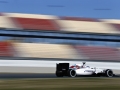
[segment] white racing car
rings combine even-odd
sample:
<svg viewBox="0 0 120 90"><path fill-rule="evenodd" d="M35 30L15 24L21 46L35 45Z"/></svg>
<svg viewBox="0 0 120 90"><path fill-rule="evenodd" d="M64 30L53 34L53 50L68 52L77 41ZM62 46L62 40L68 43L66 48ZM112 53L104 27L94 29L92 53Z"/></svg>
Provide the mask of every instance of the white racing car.
<svg viewBox="0 0 120 90"><path fill-rule="evenodd" d="M113 77L114 75L113 71L110 69L105 69L97 68L84 65L87 63L83 62L83 64L75 64L71 66L69 66L69 63L60 63L56 64L56 76L59 77L67 76L71 77L84 76L100 76L98 77L102 76L109 77Z"/></svg>

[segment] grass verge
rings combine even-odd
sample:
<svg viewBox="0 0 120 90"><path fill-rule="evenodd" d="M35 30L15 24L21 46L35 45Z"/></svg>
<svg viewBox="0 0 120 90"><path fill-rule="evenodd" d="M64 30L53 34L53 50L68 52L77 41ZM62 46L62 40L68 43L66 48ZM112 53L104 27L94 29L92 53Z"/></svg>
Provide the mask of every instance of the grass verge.
<svg viewBox="0 0 120 90"><path fill-rule="evenodd" d="M0 80L0 90L63 90L61 89L66 90L81 90L79 89L86 90L120 90L120 78L60 78L58 79L14 79L4 80Z"/></svg>

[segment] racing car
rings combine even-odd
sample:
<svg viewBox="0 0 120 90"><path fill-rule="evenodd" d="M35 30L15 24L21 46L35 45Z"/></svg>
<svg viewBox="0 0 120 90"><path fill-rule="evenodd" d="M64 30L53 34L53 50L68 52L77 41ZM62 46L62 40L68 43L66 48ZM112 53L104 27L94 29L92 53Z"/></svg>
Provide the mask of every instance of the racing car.
<svg viewBox="0 0 120 90"><path fill-rule="evenodd" d="M70 63L57 63L56 66L56 75L57 77L61 77L66 76L71 77L86 76L95 76L99 77L102 76L109 77L113 77L114 75L113 71L110 69L103 69L94 67L86 66L86 62L82 62L82 64L75 64L71 66L70 67Z"/></svg>

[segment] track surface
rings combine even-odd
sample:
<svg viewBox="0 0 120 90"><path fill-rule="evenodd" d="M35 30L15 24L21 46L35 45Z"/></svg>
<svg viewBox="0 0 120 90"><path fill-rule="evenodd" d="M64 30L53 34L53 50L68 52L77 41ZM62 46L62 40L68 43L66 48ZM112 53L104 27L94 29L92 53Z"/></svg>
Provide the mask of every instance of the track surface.
<svg viewBox="0 0 120 90"><path fill-rule="evenodd" d="M15 73L17 74L13 73L9 74L5 73L7 74L3 73L1 74L0 75L0 79L4 79L5 77L5 79L12 78L59 78L54 75L56 74L28 74L22 73L24 74L20 73L21 74ZM120 77L120 75L116 75L118 76L114 76L116 77ZM83 77L82 75L81 77ZM64 77L63 76L63 78L64 78ZM66 78L66 77L65 76L65 78Z"/></svg>
<svg viewBox="0 0 120 90"><path fill-rule="evenodd" d="M6 73L2 73L1 75L0 73L0 78L56 78L55 74L34 74L28 73L30 74L22 73L18 73L20 74L16 73L9 73L11 74Z"/></svg>
<svg viewBox="0 0 120 90"><path fill-rule="evenodd" d="M0 79L4 79L2 78L6 79L9 78L58 78L55 76L55 72L56 68L50 67L19 67L5 66L1 66L0 69ZM113 70L115 74L119 75L120 77L120 70Z"/></svg>

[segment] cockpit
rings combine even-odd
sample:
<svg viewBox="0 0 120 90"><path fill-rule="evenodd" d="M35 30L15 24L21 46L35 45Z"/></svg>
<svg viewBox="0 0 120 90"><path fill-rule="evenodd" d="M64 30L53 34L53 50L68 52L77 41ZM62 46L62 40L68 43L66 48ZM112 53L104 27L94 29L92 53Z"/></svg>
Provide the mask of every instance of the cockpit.
<svg viewBox="0 0 120 90"><path fill-rule="evenodd" d="M75 64L69 67L72 68L78 68L76 69L85 68L90 68L90 66L87 66L79 64Z"/></svg>

